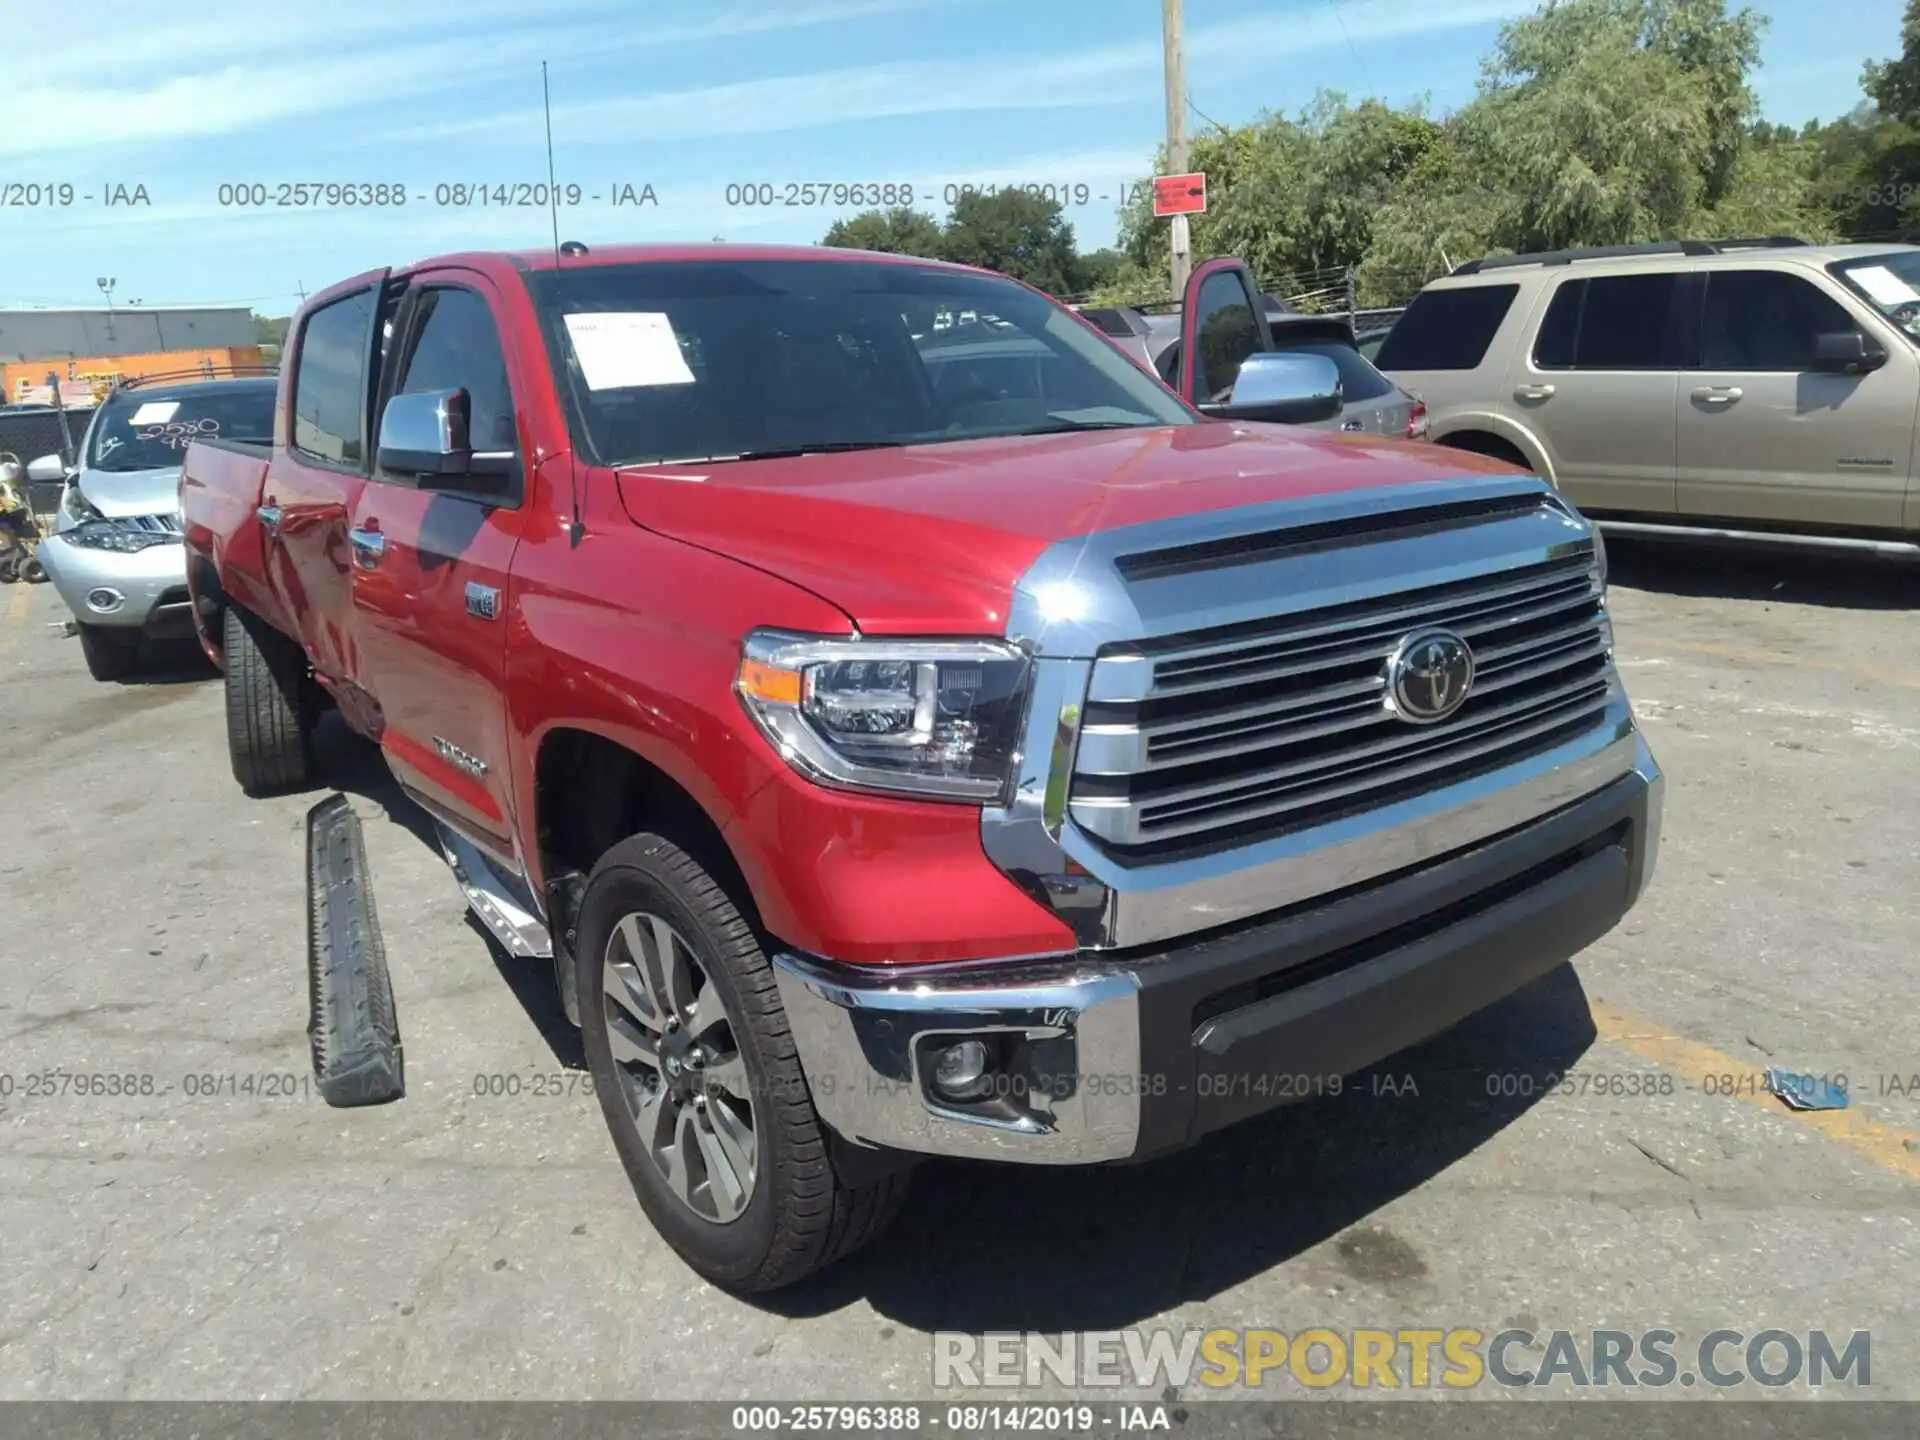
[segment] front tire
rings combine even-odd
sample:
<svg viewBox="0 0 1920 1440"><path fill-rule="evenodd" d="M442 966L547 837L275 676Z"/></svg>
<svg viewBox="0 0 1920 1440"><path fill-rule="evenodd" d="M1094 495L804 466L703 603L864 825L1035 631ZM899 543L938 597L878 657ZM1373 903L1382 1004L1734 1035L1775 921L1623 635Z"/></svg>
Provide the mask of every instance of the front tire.
<svg viewBox="0 0 1920 1440"><path fill-rule="evenodd" d="M305 703L308 690L305 656L296 643L237 606L228 605L223 618L224 692L231 771L248 795L263 796L307 787L312 773L310 707Z"/></svg>
<svg viewBox="0 0 1920 1440"><path fill-rule="evenodd" d="M898 1212L909 1178L901 1172L859 1188L842 1183L829 1156L828 1133L811 1100L772 970L752 928L719 885L690 855L662 836L641 834L614 846L593 869L579 910L576 973L585 1052L609 1129L640 1204L662 1237L702 1276L738 1293L764 1292L795 1283L865 1244Z"/></svg>
<svg viewBox="0 0 1920 1440"><path fill-rule="evenodd" d="M102 627L79 622L77 629L82 653L90 675L98 682L116 682L131 672L138 657L136 645Z"/></svg>

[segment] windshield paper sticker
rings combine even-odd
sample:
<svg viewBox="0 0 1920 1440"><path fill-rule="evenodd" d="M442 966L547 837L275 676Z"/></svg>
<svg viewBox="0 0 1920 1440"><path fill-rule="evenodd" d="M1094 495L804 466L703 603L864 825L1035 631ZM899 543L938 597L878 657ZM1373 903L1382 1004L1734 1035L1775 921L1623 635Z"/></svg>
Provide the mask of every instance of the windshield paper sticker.
<svg viewBox="0 0 1920 1440"><path fill-rule="evenodd" d="M129 425L136 427L159 424L170 421L179 408L179 401L148 402L139 406L130 418Z"/></svg>
<svg viewBox="0 0 1920 1440"><path fill-rule="evenodd" d="M695 378L686 363L666 314L658 312L567 313L565 322L583 376L590 390L598 390L693 383Z"/></svg>
<svg viewBox="0 0 1920 1440"><path fill-rule="evenodd" d="M1865 266L1846 272L1871 298L1882 305L1895 306L1920 300L1920 293L1886 266Z"/></svg>

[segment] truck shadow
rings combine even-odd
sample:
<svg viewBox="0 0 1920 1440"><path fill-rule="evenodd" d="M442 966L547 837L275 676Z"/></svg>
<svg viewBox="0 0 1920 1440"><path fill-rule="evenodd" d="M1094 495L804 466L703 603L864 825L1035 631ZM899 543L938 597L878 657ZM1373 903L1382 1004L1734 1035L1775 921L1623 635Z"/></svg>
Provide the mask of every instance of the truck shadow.
<svg viewBox="0 0 1920 1440"><path fill-rule="evenodd" d="M1920 608L1920 564L1890 560L1742 549L1698 543L1611 538L1608 542L1610 583L1625 588L1678 596L1753 600L1857 610L1903 610Z"/></svg>
<svg viewBox="0 0 1920 1440"><path fill-rule="evenodd" d="M1222 1292L1333 1240L1311 1263L1311 1284L1416 1299L1425 1292L1430 1263L1414 1240L1367 1220L1384 1205L1430 1181L1519 1118L1592 1043L1595 1035L1584 990L1570 964L1445 1033L1343 1083L1342 1094L1293 1106L1219 1133L1189 1152L1136 1166L1075 1169L930 1163L919 1172L905 1213L872 1246L809 1283L759 1300L767 1310L794 1317L824 1314L863 1298L886 1319L918 1330L1059 1332L1117 1329Z"/></svg>

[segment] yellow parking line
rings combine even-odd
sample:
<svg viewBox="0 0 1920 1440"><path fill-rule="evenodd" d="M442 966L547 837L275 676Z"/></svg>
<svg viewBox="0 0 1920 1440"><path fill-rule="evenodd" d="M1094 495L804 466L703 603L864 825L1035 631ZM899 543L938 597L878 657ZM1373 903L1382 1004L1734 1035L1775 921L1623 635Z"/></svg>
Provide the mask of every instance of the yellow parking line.
<svg viewBox="0 0 1920 1440"><path fill-rule="evenodd" d="M1706 642L1689 642L1668 640L1659 642L1660 647L1768 664L1824 670L1901 688L1920 689L1920 679L1911 674L1871 665L1858 665L1836 661L1801 658Z"/></svg>
<svg viewBox="0 0 1920 1440"><path fill-rule="evenodd" d="M1920 1181L1920 1155L1908 1142L1920 1147L1920 1137L1867 1118L1855 1109L1824 1111L1793 1111L1761 1086L1763 1070L1596 999L1589 1002L1598 1035L1655 1064L1676 1071L1699 1089L1712 1079L1719 1094L1748 1101L1783 1119L1798 1122L1910 1180Z"/></svg>
<svg viewBox="0 0 1920 1440"><path fill-rule="evenodd" d="M9 654L16 646L24 630L24 621L31 604L32 589L27 583L16 582L9 587L11 591L4 614L0 614L0 657Z"/></svg>

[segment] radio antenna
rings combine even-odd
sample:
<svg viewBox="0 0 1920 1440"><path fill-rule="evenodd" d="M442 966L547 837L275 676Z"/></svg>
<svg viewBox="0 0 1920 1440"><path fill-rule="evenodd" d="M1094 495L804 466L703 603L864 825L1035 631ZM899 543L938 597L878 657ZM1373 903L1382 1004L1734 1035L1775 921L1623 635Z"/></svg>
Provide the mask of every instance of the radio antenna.
<svg viewBox="0 0 1920 1440"><path fill-rule="evenodd" d="M559 238L558 219L558 192L553 145L548 61L541 61L544 117L549 181L549 203L556 274L561 269L563 249ZM584 532L579 477L574 442L569 435L568 454L572 516L569 532L571 546L578 547Z"/></svg>

